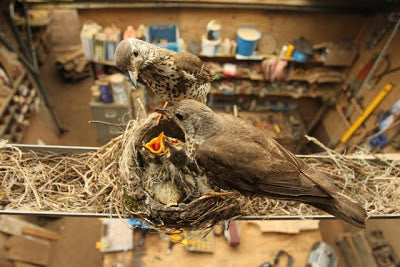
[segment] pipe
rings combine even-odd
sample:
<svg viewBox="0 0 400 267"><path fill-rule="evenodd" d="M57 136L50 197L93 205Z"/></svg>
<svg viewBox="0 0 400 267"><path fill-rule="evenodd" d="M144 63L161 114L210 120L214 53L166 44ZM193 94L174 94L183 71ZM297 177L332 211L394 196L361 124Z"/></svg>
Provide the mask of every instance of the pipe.
<svg viewBox="0 0 400 267"><path fill-rule="evenodd" d="M23 9L25 20L25 28L27 32L28 39L28 43L30 48L33 66L38 73L39 71L39 67L37 59L37 55L36 50L34 46L31 28L30 25L30 20L28 11L27 7L26 2L25 0L23 0L22 6L23 4Z"/></svg>

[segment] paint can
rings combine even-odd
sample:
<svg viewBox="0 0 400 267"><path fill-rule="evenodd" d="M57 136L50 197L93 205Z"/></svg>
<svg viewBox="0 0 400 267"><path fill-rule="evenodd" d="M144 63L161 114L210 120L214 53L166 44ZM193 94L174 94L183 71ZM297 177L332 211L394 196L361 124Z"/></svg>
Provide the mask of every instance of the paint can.
<svg viewBox="0 0 400 267"><path fill-rule="evenodd" d="M110 76L109 75L109 80L111 85L114 102L120 105L125 105L127 102L127 96L125 88L124 80L124 76L121 74L117 73Z"/></svg>
<svg viewBox="0 0 400 267"><path fill-rule="evenodd" d="M216 40L220 39L220 35L221 27L220 23L215 20L211 20L207 25L207 39L213 41L211 40Z"/></svg>
<svg viewBox="0 0 400 267"><path fill-rule="evenodd" d="M104 103L112 103L113 101L113 99L110 86L106 78L104 77L101 78L101 79L96 82L99 87L101 96L101 101Z"/></svg>
<svg viewBox="0 0 400 267"><path fill-rule="evenodd" d="M261 34L259 31L252 27L242 27L238 29L237 34L237 54L244 56L251 56L253 53L256 47L257 41L261 38Z"/></svg>

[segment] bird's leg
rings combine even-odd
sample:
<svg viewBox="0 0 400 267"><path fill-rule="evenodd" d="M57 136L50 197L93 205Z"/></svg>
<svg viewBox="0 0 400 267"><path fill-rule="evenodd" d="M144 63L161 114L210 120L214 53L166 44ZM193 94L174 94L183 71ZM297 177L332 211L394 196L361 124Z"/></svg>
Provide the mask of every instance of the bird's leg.
<svg viewBox="0 0 400 267"><path fill-rule="evenodd" d="M161 119L163 115L162 114L159 114L153 118L158 120L157 121L156 125L159 125ZM168 101L166 101L163 106L162 108L166 108L168 104Z"/></svg>
<svg viewBox="0 0 400 267"><path fill-rule="evenodd" d="M241 195L237 192L216 192L212 190L211 190L199 198L202 199L219 198L224 200L226 197L233 196L237 196Z"/></svg>

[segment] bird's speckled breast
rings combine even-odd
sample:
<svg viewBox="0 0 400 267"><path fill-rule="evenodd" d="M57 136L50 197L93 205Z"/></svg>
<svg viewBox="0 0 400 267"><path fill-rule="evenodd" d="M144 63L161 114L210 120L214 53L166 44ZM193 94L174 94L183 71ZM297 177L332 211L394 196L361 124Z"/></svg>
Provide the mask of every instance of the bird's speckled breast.
<svg viewBox="0 0 400 267"><path fill-rule="evenodd" d="M199 83L194 80L188 80L181 71L178 71L177 67L173 64L173 60L166 58L160 62L152 65L141 71L139 75L139 80L143 82L148 87L163 101L177 101L185 99L203 100L207 95L211 87L210 83ZM197 74L191 74L195 77Z"/></svg>

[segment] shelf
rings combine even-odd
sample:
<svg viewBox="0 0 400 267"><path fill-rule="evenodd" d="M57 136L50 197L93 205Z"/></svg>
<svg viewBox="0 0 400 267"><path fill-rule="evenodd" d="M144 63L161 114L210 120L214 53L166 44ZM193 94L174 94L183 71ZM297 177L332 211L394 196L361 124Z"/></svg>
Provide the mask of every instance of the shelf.
<svg viewBox="0 0 400 267"><path fill-rule="evenodd" d="M104 65L116 67L117 66L113 63L115 62L110 61L106 61L92 60L87 60L90 62L95 64Z"/></svg>
<svg viewBox="0 0 400 267"><path fill-rule="evenodd" d="M260 98L264 98L273 96L290 97L295 98L295 99L304 97L311 98L318 98L327 95L327 92L320 90L312 92L299 93L285 90L281 91L264 93L261 97L261 95L249 94L227 94L215 92L210 92L210 95L214 95L224 97L232 97L230 98L239 97L247 97Z"/></svg>
<svg viewBox="0 0 400 267"><path fill-rule="evenodd" d="M220 75L222 76L214 81L218 81L224 79L246 79L256 81L265 81L264 76L263 78L262 74L257 75L257 74L252 75L248 75L232 76L222 74Z"/></svg>
<svg viewBox="0 0 400 267"><path fill-rule="evenodd" d="M262 61L265 57L264 55L246 56L242 56L237 54L235 55L220 55L210 56L199 54L198 57L202 59L209 60L225 60L230 61L234 60L243 61Z"/></svg>
<svg viewBox="0 0 400 267"><path fill-rule="evenodd" d="M201 54L200 53L199 58L207 60L212 60L214 59L218 61L224 61L222 60L231 61L261 61L265 59L274 58L279 58L279 59L300 64L319 64L324 65L324 61L311 58L304 62L299 62L292 58L283 57L276 55L268 54L270 55L259 55L247 57L236 54L235 56L231 55L224 55L206 56Z"/></svg>
<svg viewBox="0 0 400 267"><path fill-rule="evenodd" d="M3 125L0 126L0 136L3 136L6 131L10 125L12 120L14 119L14 114L18 108L17 107L13 107L10 112L9 118L5 121Z"/></svg>
<svg viewBox="0 0 400 267"><path fill-rule="evenodd" d="M0 118L2 117L5 111L18 88L19 84L20 85L24 78L26 74L26 72L24 69L23 71L13 83L13 86L12 91L8 97L6 99L3 104L0 108Z"/></svg>
<svg viewBox="0 0 400 267"><path fill-rule="evenodd" d="M310 60L305 62L304 63L295 61L293 58L280 57L275 55L262 55L251 57L247 57L238 55L234 56L226 55L206 56L201 54L197 56L203 60L207 60L228 61L261 61L264 59L268 58L279 57L280 59L292 62L295 62L299 64L322 64L323 66L323 61L314 60ZM116 67L116 66L113 61L92 60L87 60L90 62L96 64L109 66Z"/></svg>

